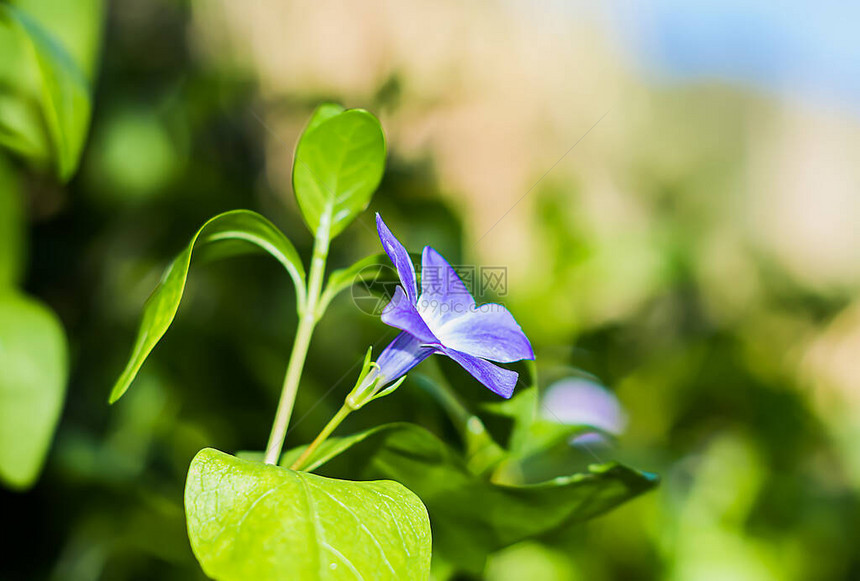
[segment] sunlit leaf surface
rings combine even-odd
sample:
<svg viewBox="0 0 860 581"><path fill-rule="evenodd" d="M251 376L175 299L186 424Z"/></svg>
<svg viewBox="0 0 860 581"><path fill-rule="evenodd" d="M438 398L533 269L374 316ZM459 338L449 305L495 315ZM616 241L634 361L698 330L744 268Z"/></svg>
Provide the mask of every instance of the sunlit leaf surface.
<svg viewBox="0 0 860 581"><path fill-rule="evenodd" d="M189 535L194 552L206 574L219 581L320 580L426 579L429 575L431 543L430 528L426 510L419 499L402 485L390 481L356 482L337 480L237 458L212 449L203 449L192 462L186 483L185 500Z"/></svg>
<svg viewBox="0 0 860 581"><path fill-rule="evenodd" d="M320 229L332 238L343 230L368 204L383 175L386 151L385 140L379 121L367 111L356 109L343 111L336 105L327 104L318 108L298 143L293 170L293 185L298 203L305 220L314 233L319 234Z"/></svg>

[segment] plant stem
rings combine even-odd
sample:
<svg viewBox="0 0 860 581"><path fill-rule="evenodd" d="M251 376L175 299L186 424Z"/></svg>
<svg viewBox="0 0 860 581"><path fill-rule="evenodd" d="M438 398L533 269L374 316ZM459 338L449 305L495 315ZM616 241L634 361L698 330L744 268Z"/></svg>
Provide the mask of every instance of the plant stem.
<svg viewBox="0 0 860 581"><path fill-rule="evenodd" d="M309 277L307 299L301 310L295 341L289 361L275 418L263 462L269 464L277 464L282 450L294 404L311 337L317 321L317 307L320 296L329 243L328 228L321 226L316 236Z"/></svg>
<svg viewBox="0 0 860 581"><path fill-rule="evenodd" d="M348 404L344 404L312 442L308 446L290 467L291 470L300 470L306 466L307 462L320 445L325 441L338 426L353 410Z"/></svg>
<svg viewBox="0 0 860 581"><path fill-rule="evenodd" d="M459 432L466 448L467 464L473 473L482 474L489 471L499 464L505 455L499 445L495 442L478 416L474 414L464 405L459 396L451 387L449 383L440 376L440 380L434 381L425 380L421 382L429 389L449 415Z"/></svg>
<svg viewBox="0 0 860 581"><path fill-rule="evenodd" d="M435 381L430 381L424 380L422 382L435 397L449 415L454 425L465 439L470 431L469 426L470 420L476 416L464 405L459 396L444 379Z"/></svg>

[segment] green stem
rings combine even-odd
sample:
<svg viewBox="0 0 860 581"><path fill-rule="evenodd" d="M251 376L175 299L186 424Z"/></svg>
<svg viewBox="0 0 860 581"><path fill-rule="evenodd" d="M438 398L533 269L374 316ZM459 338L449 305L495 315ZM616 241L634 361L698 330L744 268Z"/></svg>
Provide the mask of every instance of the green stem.
<svg viewBox="0 0 860 581"><path fill-rule="evenodd" d="M312 442L308 446L290 467L291 470L300 470L304 468L313 454L318 448L331 434L338 426L354 409L347 404L344 404Z"/></svg>
<svg viewBox="0 0 860 581"><path fill-rule="evenodd" d="M466 448L467 463L471 471L476 474L483 474L493 469L503 459L505 454L489 433L480 418L469 410L461 400L459 396L443 378L437 381L423 381L446 411L460 433Z"/></svg>
<svg viewBox="0 0 860 581"><path fill-rule="evenodd" d="M436 399L445 410L463 439L467 441L475 434L486 433L482 423L464 404L447 382L437 373L437 377L434 381L427 377L417 375L415 379L421 383Z"/></svg>
<svg viewBox="0 0 860 581"><path fill-rule="evenodd" d="M465 436L469 429L468 426L470 420L476 417L467 408L456 393L450 387L446 381L428 381L424 384L427 385L440 403L450 416L456 428Z"/></svg>
<svg viewBox="0 0 860 581"><path fill-rule="evenodd" d="M311 337L317 321L317 308L320 297L325 266L329 246L328 225L321 224L316 237L308 284L307 299L301 309L295 341L289 361L275 418L263 462L269 464L277 464L283 447Z"/></svg>

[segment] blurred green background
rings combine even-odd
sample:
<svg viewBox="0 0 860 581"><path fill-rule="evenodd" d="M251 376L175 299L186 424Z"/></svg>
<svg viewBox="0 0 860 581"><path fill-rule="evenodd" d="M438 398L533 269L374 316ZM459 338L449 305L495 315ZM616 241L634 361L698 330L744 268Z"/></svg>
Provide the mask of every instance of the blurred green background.
<svg viewBox="0 0 860 581"><path fill-rule="evenodd" d="M0 246L11 271L22 270L23 289L55 310L68 335L70 379L59 425L40 481L26 493L0 488L4 539L0 552L0 581L182 580L203 578L188 546L181 502L187 465L198 449L260 450L268 435L295 325L290 282L275 262L262 257L195 266L178 318L125 399L108 408L107 395L128 354L143 303L166 265L208 217L238 207L259 211L280 226L307 258L312 242L293 199L289 180L294 142L310 112L322 99L368 109L380 117L389 141L389 167L370 210L335 241L330 260L333 269L379 250L371 213L377 210L411 250L430 243L454 262L507 268L505 301L534 343L542 382L585 371L615 391L630 421L614 448L569 451L570 467L614 459L663 476L659 489L565 535L509 548L490 558L486 579L798 580L860 578L860 231L860 51L844 32L857 11L825 0L813 14L794 1L772 13L765 2L608 4L504 1L317 2L120 0L63 2L25 2L68 43L84 28L90 40L67 50L95 57L92 121L78 172L66 186L15 154L0 158ZM339 406L368 344L381 348L395 333L341 295L315 334L287 446L309 441ZM455 441L445 415L415 381L348 420L344 433L391 420L414 420ZM0 71L13 71L16 55L0 58ZM476 389L466 377L455 376L467 397Z"/></svg>

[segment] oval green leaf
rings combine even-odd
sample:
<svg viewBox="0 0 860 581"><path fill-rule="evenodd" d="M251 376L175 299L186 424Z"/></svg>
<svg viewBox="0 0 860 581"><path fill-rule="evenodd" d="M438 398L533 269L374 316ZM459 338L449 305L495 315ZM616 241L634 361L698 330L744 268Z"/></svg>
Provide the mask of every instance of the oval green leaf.
<svg viewBox="0 0 860 581"><path fill-rule="evenodd" d="M383 175L385 163L386 147L383 132L378 120L370 113L360 109L340 110L339 106L327 104L318 108L300 139L296 151L293 169L293 188L304 219L316 236L330 239L337 235L367 206Z"/></svg>
<svg viewBox="0 0 860 581"><path fill-rule="evenodd" d="M40 473L55 430L62 406L67 376L67 350L65 334L54 313L39 302L13 291L4 291L0 296L0 479L11 487L23 489L33 484Z"/></svg>
<svg viewBox="0 0 860 581"><path fill-rule="evenodd" d="M431 549L430 527L426 510L418 497L398 483L389 481L357 482L333 479L240 459L212 449L204 449L197 454L190 466L185 493L185 502L189 537L193 551L206 574L219 581L270 581L292 579L306 581L343 580L428 579Z"/></svg>
<svg viewBox="0 0 860 581"><path fill-rule="evenodd" d="M176 314L184 291L194 249L204 250L207 258L212 259L264 251L275 257L285 268L295 284L299 309L305 301L305 272L299 256L289 239L267 219L257 213L245 210L235 210L213 217L200 228L186 248L166 269L158 285L145 304L142 319L132 352L126 367L112 389L109 400L112 404L125 393L149 354L168 329Z"/></svg>

